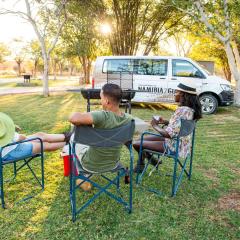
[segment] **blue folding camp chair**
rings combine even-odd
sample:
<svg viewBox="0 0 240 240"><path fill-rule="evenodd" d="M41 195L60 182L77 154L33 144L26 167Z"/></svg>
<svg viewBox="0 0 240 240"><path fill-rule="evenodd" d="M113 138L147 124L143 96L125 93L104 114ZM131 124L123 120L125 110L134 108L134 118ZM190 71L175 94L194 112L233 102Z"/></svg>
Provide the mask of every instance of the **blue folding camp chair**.
<svg viewBox="0 0 240 240"><path fill-rule="evenodd" d="M0 193L2 208L5 208L4 193L4 182L7 182L12 180L16 178L18 171L24 167L26 165L31 172L33 176L37 181L37 182L41 187L42 192L44 189L44 162L43 143L41 139L39 138L32 138L30 139L24 140L17 142L11 143L1 148L0 149L0 181L1 191ZM41 152L38 154L34 154L27 156L24 158L17 158L13 160L8 161L4 161L2 158L2 150L7 147L21 143L33 141L39 141L41 145ZM37 176L30 165L30 163L34 158L38 158L38 156L41 160L41 179ZM14 174L12 178L6 180L5 181L3 172L4 166L5 166L9 164L13 164L13 166ZM33 195L24 198L20 201L24 201L33 197ZM21 165L17 167L17 162L21 162L22 160L23 162Z"/></svg>
<svg viewBox="0 0 240 240"><path fill-rule="evenodd" d="M103 193L107 194L107 195L123 205L127 209L130 214L132 210L132 181L133 163L132 140L135 126L134 119L128 123L122 126L112 129L98 129L87 126L79 126L75 127L73 144L69 144L71 160L70 189L70 196L72 215L72 220L75 221L76 219L76 215L83 211L87 207L98 197ZM129 177L130 179L129 193L129 197L127 201L122 198L120 191L120 184L119 182L121 177L125 176L126 170L120 162L119 159L113 159L113 161L118 162L117 166L110 171L105 172L97 173L88 172L82 169L79 170L79 173L76 177L75 170L77 165L77 161L75 149L75 145L78 143L98 148L104 147L105 149L119 146L126 145L129 151L130 157ZM82 183L87 181L91 183L95 187L100 190L82 206L77 210L76 203L76 191ZM107 181L107 185L102 186L92 180L91 177L95 174L99 175ZM113 185L115 185L119 194L114 194L107 190ZM115 172L118 175L112 179L104 175ZM81 179L84 181L80 184L76 185L76 179Z"/></svg>
<svg viewBox="0 0 240 240"><path fill-rule="evenodd" d="M192 169L192 165L194 145L195 131L196 122L193 120L181 120L181 126L180 131L177 137L171 140L175 140L175 147L176 151L174 152L168 153L164 153L156 151L153 151L149 149L143 149L142 145L144 141L144 136L147 135L151 135L156 136L163 137L162 135L150 132L144 132L141 136L141 140L140 147L138 164L140 164L140 160L142 157L143 153L147 152L152 154L153 155L157 155L159 161L162 156L163 156L174 159L173 164L172 184L172 188L171 195L172 197L176 195L178 189L183 177L184 173L186 174L189 180L191 179ZM188 136L191 135L191 148L188 154L185 159L180 159L179 156L179 146L182 138ZM149 159L142 173L138 173L136 179L136 183L140 185L148 167L151 160L152 159ZM150 188L148 186L147 190L160 195L162 194L159 190ZM178 165L180 168L180 173L178 173ZM159 165L158 165L154 167L158 170ZM187 168L188 164L189 166L187 170Z"/></svg>

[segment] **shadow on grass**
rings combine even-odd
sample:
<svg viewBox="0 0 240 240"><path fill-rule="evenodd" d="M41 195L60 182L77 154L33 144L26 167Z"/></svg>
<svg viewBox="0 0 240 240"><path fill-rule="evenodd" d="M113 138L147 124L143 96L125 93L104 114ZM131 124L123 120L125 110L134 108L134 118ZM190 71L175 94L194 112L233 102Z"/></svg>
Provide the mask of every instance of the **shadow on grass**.
<svg viewBox="0 0 240 240"><path fill-rule="evenodd" d="M237 219L239 215L236 211L216 208L219 199L238 187L238 164L239 148L237 144L232 141L231 134L239 131L238 122L232 125L232 118L221 117L231 115L238 119L240 110L232 107L223 112L220 110L222 125L217 122L219 115L205 116L198 124L197 129L196 150L193 162L193 177L190 182L184 178L176 197L172 198L168 195L159 197L134 186L134 206L133 213L129 215L123 209L121 205L117 204L106 196L102 196L80 215L75 223L71 223L71 212L69 198L69 180L62 177L62 160L59 160L59 152L48 154L45 163L46 187L45 191L25 204L21 204L15 207L0 212L1 239L225 239L236 239L239 231ZM50 98L43 98L39 96L13 96L0 98L1 111L9 113L20 126L22 122L23 129L28 133L45 130L53 132L62 130L65 126L62 122L73 111L85 111L87 102L77 94L54 96ZM170 189L170 179L151 177L145 182L168 193ZM133 115L149 120L153 114L153 110L133 108ZM82 204L89 195L81 192L77 197ZM159 111L159 115L170 116L172 111ZM23 182L15 187L24 192L25 186ZM227 132L223 134L226 140L222 141L219 136L227 127ZM164 162L164 165L172 166L171 162ZM218 137L212 138L215 131ZM10 192L16 189L9 187ZM98 106L92 108L97 110ZM124 156L125 164L127 160Z"/></svg>
<svg viewBox="0 0 240 240"><path fill-rule="evenodd" d="M95 239L98 237L113 236L116 232L117 227L125 220L130 216L124 209L123 206L117 203L105 195L100 196L97 200L86 209L82 213L77 216L77 221L73 223L71 220L71 212L69 194L69 179L64 179L58 189L57 194L50 208L42 226L41 227L41 231L36 234L36 239L47 239L51 234L51 239ZM85 193L81 191L77 194L77 200L80 205L84 204L93 194L97 190L95 189L89 193Z"/></svg>

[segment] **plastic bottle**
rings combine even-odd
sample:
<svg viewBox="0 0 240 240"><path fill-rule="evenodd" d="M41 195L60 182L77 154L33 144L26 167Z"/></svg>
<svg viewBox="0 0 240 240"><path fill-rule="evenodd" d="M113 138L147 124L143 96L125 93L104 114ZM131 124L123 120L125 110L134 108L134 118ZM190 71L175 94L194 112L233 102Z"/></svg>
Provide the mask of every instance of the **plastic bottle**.
<svg viewBox="0 0 240 240"><path fill-rule="evenodd" d="M130 179L128 167L126 167L125 174L125 179L124 180L125 184L129 184L130 183Z"/></svg>

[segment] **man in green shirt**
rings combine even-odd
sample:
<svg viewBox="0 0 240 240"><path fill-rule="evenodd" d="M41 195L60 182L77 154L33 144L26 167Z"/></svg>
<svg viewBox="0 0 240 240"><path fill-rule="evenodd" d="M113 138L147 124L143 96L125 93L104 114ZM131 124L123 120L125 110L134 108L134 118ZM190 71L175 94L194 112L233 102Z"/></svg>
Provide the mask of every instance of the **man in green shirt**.
<svg viewBox="0 0 240 240"><path fill-rule="evenodd" d="M75 112L70 116L69 120L72 124L77 125L91 125L96 128L106 129L110 129L115 128L127 123L132 119L130 115L125 113L122 113L119 107L120 102L122 98L122 90L118 85L114 84L105 84L102 89L100 95L101 99L101 103L103 110L86 113ZM81 167L89 172L102 172L114 169L119 161L121 147L114 147L110 149L108 148L91 147L77 143L76 147L76 151Z"/></svg>

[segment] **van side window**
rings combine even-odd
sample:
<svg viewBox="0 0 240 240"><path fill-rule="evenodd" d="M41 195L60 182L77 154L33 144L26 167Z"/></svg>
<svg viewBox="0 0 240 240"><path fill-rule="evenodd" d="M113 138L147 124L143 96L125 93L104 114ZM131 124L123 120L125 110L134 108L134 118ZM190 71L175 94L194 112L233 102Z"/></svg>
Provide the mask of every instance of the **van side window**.
<svg viewBox="0 0 240 240"><path fill-rule="evenodd" d="M137 59L139 60L135 60L134 73L140 75L153 75L166 76L167 74L167 66L168 60L160 59Z"/></svg>
<svg viewBox="0 0 240 240"><path fill-rule="evenodd" d="M133 65L131 60L129 59L105 59L103 65L103 73L107 73L107 72L111 73L118 72L132 72L133 70Z"/></svg>
<svg viewBox="0 0 240 240"><path fill-rule="evenodd" d="M181 60L175 59L176 60L172 60L172 74L173 76L182 77L202 78L204 78L204 76L201 71L197 68L191 63L185 60Z"/></svg>

